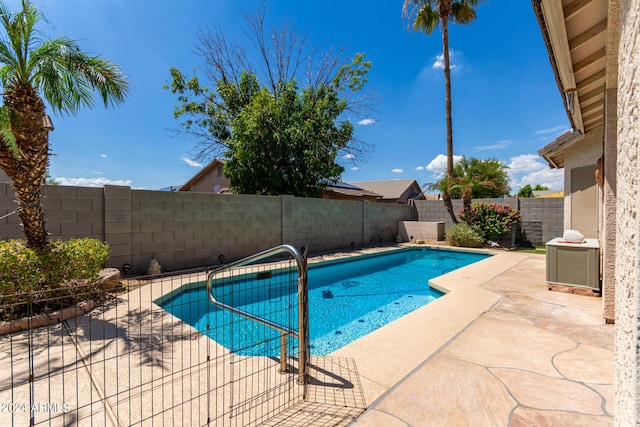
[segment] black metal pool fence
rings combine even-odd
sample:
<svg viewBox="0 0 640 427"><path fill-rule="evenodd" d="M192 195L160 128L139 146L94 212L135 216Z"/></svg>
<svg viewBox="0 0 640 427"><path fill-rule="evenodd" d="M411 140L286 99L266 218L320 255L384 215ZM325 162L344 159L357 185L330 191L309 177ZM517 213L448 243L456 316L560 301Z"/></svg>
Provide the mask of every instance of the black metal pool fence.
<svg viewBox="0 0 640 427"><path fill-rule="evenodd" d="M281 372L282 362L277 356L249 357L236 354L221 346L193 327L167 312L154 302L187 288L205 286L209 268L151 277L124 278L116 288L107 289L93 285L73 284L61 289L47 289L0 296L0 425L209 425L248 426L261 424L303 400L306 385L298 382L298 361L294 352L287 352L286 372ZM292 298L297 298L296 291L298 274L296 262L282 261L280 268L290 273L272 276L280 288L291 288ZM209 300L189 304L188 310L203 310L192 315L206 320L205 311L211 309ZM282 340L255 335L255 343L280 349ZM268 275L269 265L256 264L242 268L244 273ZM216 323L214 315L206 323L205 332L225 326ZM265 310L279 310L267 304Z"/></svg>

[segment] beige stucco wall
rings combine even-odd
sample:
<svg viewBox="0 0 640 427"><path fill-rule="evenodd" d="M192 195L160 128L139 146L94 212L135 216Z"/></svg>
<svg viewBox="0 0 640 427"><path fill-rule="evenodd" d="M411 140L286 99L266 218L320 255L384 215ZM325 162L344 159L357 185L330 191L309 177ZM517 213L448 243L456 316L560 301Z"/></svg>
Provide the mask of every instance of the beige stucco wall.
<svg viewBox="0 0 640 427"><path fill-rule="evenodd" d="M228 178L223 175L221 170L223 166L222 165L218 165L205 173L194 182L190 189L185 190L188 191L213 193L217 185L219 189L230 187L230 182Z"/></svg>
<svg viewBox="0 0 640 427"><path fill-rule="evenodd" d="M587 166L595 165L598 159L602 154L603 129L599 128L584 136L582 140L567 148L565 152L564 177L565 198L564 213L564 230L572 228L572 219L571 178L571 169ZM593 209L593 205L584 208ZM591 238L596 236L587 236Z"/></svg>
<svg viewBox="0 0 640 427"><path fill-rule="evenodd" d="M616 150L617 142L617 116L616 112L617 102L617 88L613 88L606 91L605 108L605 147L604 151L605 159L604 199L600 222L601 226L600 239L602 266L602 283L603 315L607 323L613 323L615 318L615 278L616 214L616 194L617 154Z"/></svg>
<svg viewBox="0 0 640 427"><path fill-rule="evenodd" d="M615 424L619 426L640 426L640 377L638 348L640 336L640 278L638 270L640 259L638 204L640 189L640 165L638 161L640 153L640 40L637 33L640 26L640 0L620 0L620 30L618 96L617 200L616 257L615 267L616 283L615 376Z"/></svg>

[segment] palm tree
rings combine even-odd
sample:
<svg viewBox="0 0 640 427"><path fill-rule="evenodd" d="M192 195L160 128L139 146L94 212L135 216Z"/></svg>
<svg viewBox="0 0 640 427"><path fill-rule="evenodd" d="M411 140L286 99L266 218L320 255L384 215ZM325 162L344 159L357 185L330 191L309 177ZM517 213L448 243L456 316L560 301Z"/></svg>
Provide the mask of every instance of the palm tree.
<svg viewBox="0 0 640 427"><path fill-rule="evenodd" d="M454 177L449 189L460 193L463 203L463 212L468 217L471 207L472 198L491 196L501 196L508 192L507 178L504 163L494 159L490 159L485 161L479 159L462 157L456 164L454 170Z"/></svg>
<svg viewBox="0 0 640 427"><path fill-rule="evenodd" d="M460 24L468 24L476 18L476 13L474 7L482 0L405 0L403 7L403 17L413 22L412 26L414 31L423 31L430 35L440 25L442 34L445 83L446 124L447 128L447 177L449 181L453 181L453 147L451 101L450 56L449 52L448 27L449 21ZM451 196L447 188L443 193L443 201L454 223L458 222L451 203Z"/></svg>
<svg viewBox="0 0 640 427"><path fill-rule="evenodd" d="M42 33L34 28L44 17L28 0L22 0L22 11L10 13L4 3L0 1L0 21L6 34L0 40L0 82L3 90L2 121L5 125L0 127L0 166L12 180L17 199L19 215L28 246L34 248L42 248L48 243L43 209L40 203L41 195L41 186L47 170L49 153L48 134L51 127L47 126L44 99L48 102L54 113L63 114L74 114L83 106L91 108L94 104L94 91L98 92L106 106L123 103L128 91L128 82L118 66L109 61L82 53L74 40L62 37L46 40Z"/></svg>

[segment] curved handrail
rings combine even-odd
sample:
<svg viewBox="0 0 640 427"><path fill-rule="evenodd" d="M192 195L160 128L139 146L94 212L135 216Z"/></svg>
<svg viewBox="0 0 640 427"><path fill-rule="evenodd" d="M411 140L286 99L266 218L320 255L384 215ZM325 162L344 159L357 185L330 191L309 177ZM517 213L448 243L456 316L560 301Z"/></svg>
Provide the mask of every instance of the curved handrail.
<svg viewBox="0 0 640 427"><path fill-rule="evenodd" d="M208 296L213 305L220 308L231 312L281 332L283 336L288 335L298 338L298 349L299 377L298 382L303 383L306 381L306 363L307 361L306 342L307 333L303 329L307 323L303 318L307 310L303 307L307 300L304 295L306 291L306 264L301 254L294 246L284 244L258 253L234 262L214 271L209 274L206 287ZM284 326L231 306L216 300L212 291L212 282L215 276L235 268L247 265L284 252L286 252L293 256L296 262L298 270L298 294L299 328L298 332ZM286 350L281 356L282 366L286 366ZM287 346L280 346L284 349Z"/></svg>

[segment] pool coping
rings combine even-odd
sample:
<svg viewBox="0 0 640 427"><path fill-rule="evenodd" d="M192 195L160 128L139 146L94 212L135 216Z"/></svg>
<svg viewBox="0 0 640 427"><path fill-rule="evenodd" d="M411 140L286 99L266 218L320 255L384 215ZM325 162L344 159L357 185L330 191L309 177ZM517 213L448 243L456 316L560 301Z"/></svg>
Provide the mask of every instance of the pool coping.
<svg viewBox="0 0 640 427"><path fill-rule="evenodd" d="M325 253L309 256L308 267L353 261L356 258L366 258L392 252L425 249L489 254L493 256L429 280L431 287L445 294L434 301L390 323L327 355L331 357L355 360L366 405L369 406L449 342L473 321L493 307L501 298L501 294L482 288L483 284L521 262L528 255L509 251L453 247L444 245L426 245L405 243L393 246L368 247L350 251ZM160 310L160 304L183 290L195 287L194 283L180 284L168 277L154 280L146 286L147 290L163 288L162 295L148 302ZM286 261L258 264L273 269L283 268ZM194 282L206 281L207 273L195 274ZM249 270L256 265L234 268L235 274L244 274L241 270Z"/></svg>
<svg viewBox="0 0 640 427"><path fill-rule="evenodd" d="M490 250L473 250L472 252L489 253L493 256L429 280L430 286L444 293L442 297L378 329L330 354L337 357L354 359L357 367L363 392L367 406L371 406L375 401L418 368L427 360L450 342L472 322L489 310L502 298L502 294L480 287L485 283L513 267L526 258L528 254ZM468 251L464 249L441 246L411 245L419 247L440 250L449 250Z"/></svg>

